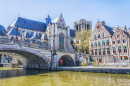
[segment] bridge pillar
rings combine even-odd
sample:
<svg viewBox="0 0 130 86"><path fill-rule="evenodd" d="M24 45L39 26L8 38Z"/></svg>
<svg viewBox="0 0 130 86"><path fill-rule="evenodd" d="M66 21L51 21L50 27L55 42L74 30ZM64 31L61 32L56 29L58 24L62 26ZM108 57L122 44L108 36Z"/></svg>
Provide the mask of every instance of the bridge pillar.
<svg viewBox="0 0 130 86"><path fill-rule="evenodd" d="M54 55L53 66L53 67L57 67L57 55Z"/></svg>

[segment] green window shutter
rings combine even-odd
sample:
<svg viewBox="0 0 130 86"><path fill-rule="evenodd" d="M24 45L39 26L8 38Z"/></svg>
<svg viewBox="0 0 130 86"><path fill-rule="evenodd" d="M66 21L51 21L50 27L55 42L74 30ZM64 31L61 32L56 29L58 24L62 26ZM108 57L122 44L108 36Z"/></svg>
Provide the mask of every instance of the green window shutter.
<svg viewBox="0 0 130 86"><path fill-rule="evenodd" d="M113 47L113 51L115 48L116 47Z"/></svg>
<svg viewBox="0 0 130 86"><path fill-rule="evenodd" d="M118 47L118 49L121 49L121 47Z"/></svg>
<svg viewBox="0 0 130 86"><path fill-rule="evenodd" d="M109 42L109 40L106 40L106 42Z"/></svg>
<svg viewBox="0 0 130 86"><path fill-rule="evenodd" d="M101 49L99 49L99 52L101 52Z"/></svg>
<svg viewBox="0 0 130 86"><path fill-rule="evenodd" d="M104 42L105 42L105 40L101 41Z"/></svg>
<svg viewBox="0 0 130 86"><path fill-rule="evenodd" d="M123 48L128 48L125 46L123 46Z"/></svg>
<svg viewBox="0 0 130 86"><path fill-rule="evenodd" d="M107 51L110 51L110 48L107 48Z"/></svg>
<svg viewBox="0 0 130 86"><path fill-rule="evenodd" d="M98 43L101 43L101 41L98 41Z"/></svg>

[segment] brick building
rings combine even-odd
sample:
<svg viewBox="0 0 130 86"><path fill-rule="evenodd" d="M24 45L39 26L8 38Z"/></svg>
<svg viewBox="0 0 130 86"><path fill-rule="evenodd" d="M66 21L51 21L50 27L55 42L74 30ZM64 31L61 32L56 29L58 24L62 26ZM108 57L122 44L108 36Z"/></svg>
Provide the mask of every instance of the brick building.
<svg viewBox="0 0 130 86"><path fill-rule="evenodd" d="M114 62L117 62L116 59L119 59L118 62L128 62L129 50L129 40L128 42L129 38L129 33L127 31L126 27L121 27L123 28L116 27L118 28L114 29L114 33L112 37L112 46L113 50L112 53L114 58Z"/></svg>
<svg viewBox="0 0 130 86"><path fill-rule="evenodd" d="M130 61L128 60L129 52L129 33L127 31L126 27L120 27L122 28L117 27L116 29L110 27L106 25L104 21L101 22L98 20L92 33L90 37L89 47L90 51L90 54L92 58L95 62L104 62L108 63L119 62L126 62Z"/></svg>

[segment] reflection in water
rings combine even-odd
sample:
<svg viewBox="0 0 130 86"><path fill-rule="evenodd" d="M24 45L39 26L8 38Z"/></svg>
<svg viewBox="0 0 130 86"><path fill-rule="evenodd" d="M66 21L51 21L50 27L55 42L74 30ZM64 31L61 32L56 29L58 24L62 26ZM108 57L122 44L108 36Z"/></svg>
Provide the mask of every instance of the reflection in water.
<svg viewBox="0 0 130 86"><path fill-rule="evenodd" d="M64 71L52 72L41 70L22 69L16 69L4 70L0 69L0 86L130 86L130 77L129 75L121 74L113 74L97 73L79 72Z"/></svg>

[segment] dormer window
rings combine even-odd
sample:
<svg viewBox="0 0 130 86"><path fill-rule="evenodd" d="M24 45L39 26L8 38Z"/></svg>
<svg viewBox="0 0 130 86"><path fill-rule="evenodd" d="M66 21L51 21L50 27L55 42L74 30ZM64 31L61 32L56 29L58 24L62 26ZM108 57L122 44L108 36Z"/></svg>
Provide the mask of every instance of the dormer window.
<svg viewBox="0 0 130 86"><path fill-rule="evenodd" d="M121 36L117 35L117 39L118 38Z"/></svg>
<svg viewBox="0 0 130 86"><path fill-rule="evenodd" d="M98 34L98 38L100 38L100 34Z"/></svg>
<svg viewBox="0 0 130 86"><path fill-rule="evenodd" d="M96 39L96 35L94 35L94 39Z"/></svg>
<svg viewBox="0 0 130 86"><path fill-rule="evenodd" d="M102 33L102 39L104 37L104 33Z"/></svg>
<svg viewBox="0 0 130 86"><path fill-rule="evenodd" d="M97 30L98 29L101 27L97 26Z"/></svg>

